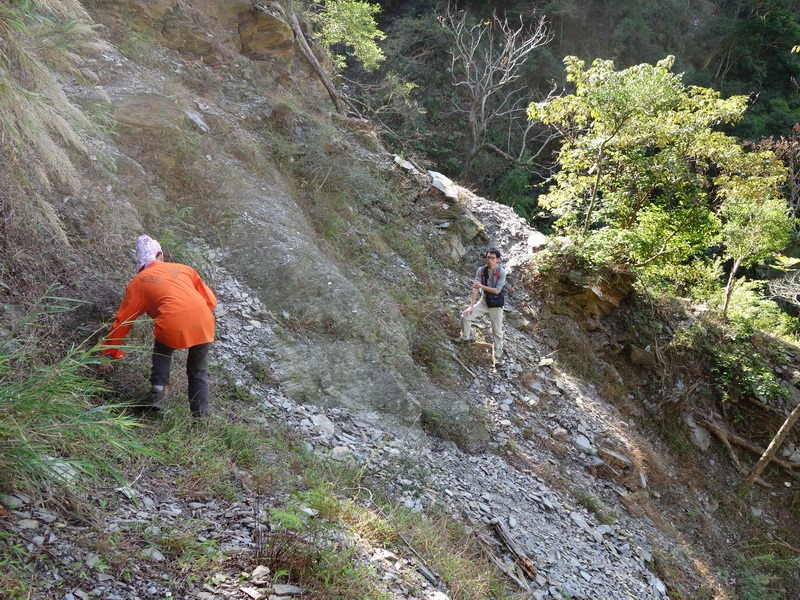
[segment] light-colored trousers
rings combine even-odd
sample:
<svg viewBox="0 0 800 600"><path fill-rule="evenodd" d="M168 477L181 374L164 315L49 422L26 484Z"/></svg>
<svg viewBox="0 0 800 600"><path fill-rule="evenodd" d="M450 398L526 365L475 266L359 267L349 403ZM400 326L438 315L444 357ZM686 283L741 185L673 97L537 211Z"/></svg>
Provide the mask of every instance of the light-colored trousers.
<svg viewBox="0 0 800 600"><path fill-rule="evenodd" d="M461 336L462 339L472 339L472 324L475 319L483 315L488 315L491 323L492 334L494 347L494 354L497 358L503 354L503 307L489 308L485 302L485 298L481 297L479 301L474 305L471 315L461 315L461 325L462 329Z"/></svg>

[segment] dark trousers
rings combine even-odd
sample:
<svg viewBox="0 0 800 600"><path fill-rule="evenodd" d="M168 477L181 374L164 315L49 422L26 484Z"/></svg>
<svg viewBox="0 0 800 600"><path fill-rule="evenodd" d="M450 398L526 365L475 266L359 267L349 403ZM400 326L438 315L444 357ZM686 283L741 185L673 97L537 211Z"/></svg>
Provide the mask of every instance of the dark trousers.
<svg viewBox="0 0 800 600"><path fill-rule="evenodd" d="M209 390L207 364L211 342L189 347L186 365L186 370L188 381L188 393L190 409L193 416L205 415L209 414ZM152 358L151 384L165 386L169 383L172 355L175 350L155 340Z"/></svg>

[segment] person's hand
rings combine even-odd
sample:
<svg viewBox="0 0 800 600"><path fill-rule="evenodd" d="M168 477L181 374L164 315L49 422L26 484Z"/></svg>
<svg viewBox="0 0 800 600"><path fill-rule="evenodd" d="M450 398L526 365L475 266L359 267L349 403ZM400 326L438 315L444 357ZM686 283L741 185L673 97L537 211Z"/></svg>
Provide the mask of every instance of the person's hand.
<svg viewBox="0 0 800 600"><path fill-rule="evenodd" d="M483 287L479 280L475 280L472 287L475 289L479 290Z"/></svg>
<svg viewBox="0 0 800 600"><path fill-rule="evenodd" d="M471 307L467 307L463 312L462 314L465 316L469 316L472 314L473 310L473 308Z"/></svg>

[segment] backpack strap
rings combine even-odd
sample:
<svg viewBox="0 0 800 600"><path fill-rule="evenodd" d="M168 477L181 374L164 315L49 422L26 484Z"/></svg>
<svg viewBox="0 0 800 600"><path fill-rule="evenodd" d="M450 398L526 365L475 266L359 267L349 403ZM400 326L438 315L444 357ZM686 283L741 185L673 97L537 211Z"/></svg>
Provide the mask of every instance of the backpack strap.
<svg viewBox="0 0 800 600"><path fill-rule="evenodd" d="M482 270L482 285L486 286L487 284L488 286L488 266L484 266Z"/></svg>

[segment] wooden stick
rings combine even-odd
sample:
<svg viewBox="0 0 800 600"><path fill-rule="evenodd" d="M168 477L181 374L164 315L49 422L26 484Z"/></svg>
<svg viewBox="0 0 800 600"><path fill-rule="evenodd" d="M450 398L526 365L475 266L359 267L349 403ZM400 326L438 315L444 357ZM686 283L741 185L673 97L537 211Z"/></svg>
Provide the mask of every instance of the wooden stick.
<svg viewBox="0 0 800 600"><path fill-rule="evenodd" d="M530 587L527 582L526 582L514 573L510 571L502 561L494 555L494 547L496 543L488 539L485 535L477 531L475 533L479 540L488 546L487 554L492 562L508 577L513 581L522 589L527 592L530 592Z"/></svg>
<svg viewBox="0 0 800 600"><path fill-rule="evenodd" d="M516 563L520 566L531 579L535 580L537 576L537 570L525 552L513 538L503 524L498 521L494 521L492 525L495 531L508 549L514 558Z"/></svg>
<svg viewBox="0 0 800 600"><path fill-rule="evenodd" d="M451 351L451 354L455 361L471 375L474 379L478 378L477 374L468 368L460 359L455 352L452 352L450 348L444 344L440 346L446 350Z"/></svg>
<svg viewBox="0 0 800 600"><path fill-rule="evenodd" d="M478 378L477 374L472 371L456 356L454 356L455 359L457 363L468 372L472 377L476 379Z"/></svg>

